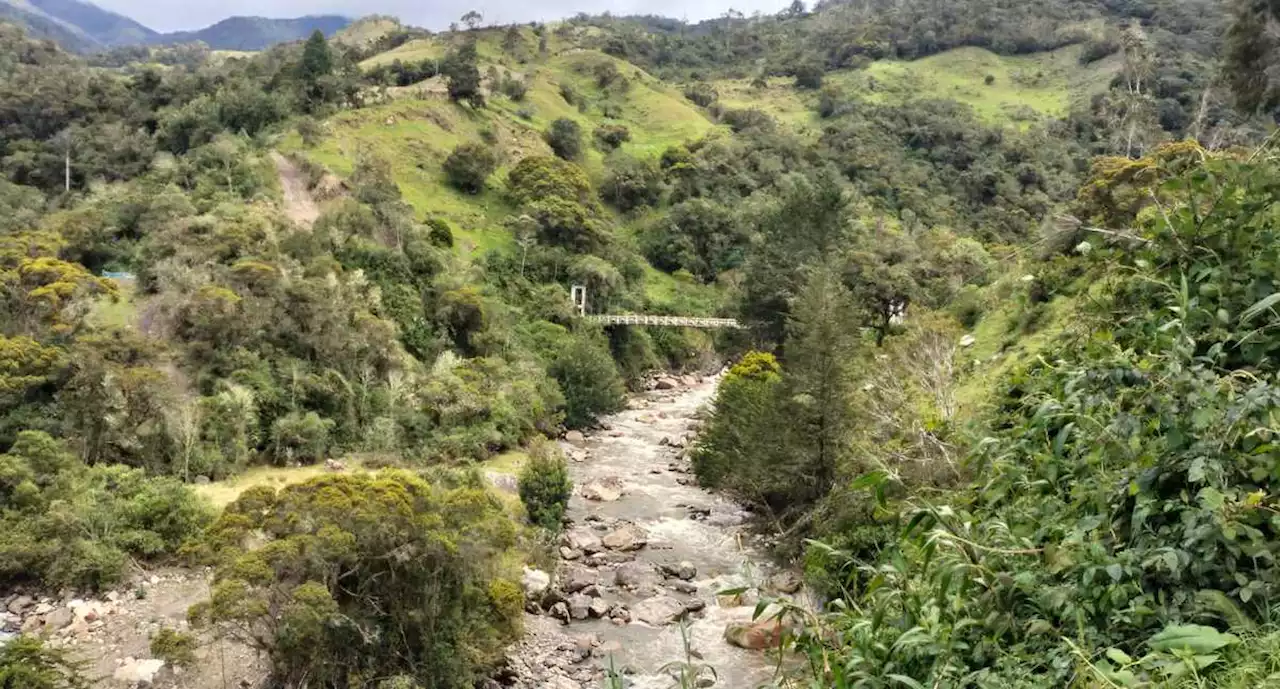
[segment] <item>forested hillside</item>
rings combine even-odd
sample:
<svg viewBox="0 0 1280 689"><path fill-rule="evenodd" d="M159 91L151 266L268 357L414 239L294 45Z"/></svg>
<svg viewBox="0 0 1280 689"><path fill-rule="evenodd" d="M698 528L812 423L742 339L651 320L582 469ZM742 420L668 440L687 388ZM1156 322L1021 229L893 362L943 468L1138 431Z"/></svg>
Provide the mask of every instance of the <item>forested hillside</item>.
<svg viewBox="0 0 1280 689"><path fill-rule="evenodd" d="M582 17L550 25L485 27L478 12L439 35L372 17L335 34L230 57L199 50L121 51L87 63L0 22L0 586L36 591L109 589L137 566L212 566L210 599L190 611L193 624L265 654L269 687L471 687L495 675L522 628L520 565L548 557L569 492L564 461L546 439L594 425L655 371L705 370L731 363L691 456L698 481L749 506L780 559L800 563L826 607L761 606L762 624L787 658L778 685L825 687L1250 687L1276 680L1275 429L1276 218L1275 88L1250 70L1275 66L1270 8L1161 0L1127 3L926 2L794 4L774 18L734 15L692 26L659 18ZM745 326L729 332L589 326L574 317L569 288L586 286L590 312L726 316ZM27 686L53 688L72 675L57 648L26 640L0 651L0 679L39 662ZM283 475L330 459L371 470L230 490L227 481L272 466ZM516 506L487 484L480 469L495 458L525 462Z"/></svg>

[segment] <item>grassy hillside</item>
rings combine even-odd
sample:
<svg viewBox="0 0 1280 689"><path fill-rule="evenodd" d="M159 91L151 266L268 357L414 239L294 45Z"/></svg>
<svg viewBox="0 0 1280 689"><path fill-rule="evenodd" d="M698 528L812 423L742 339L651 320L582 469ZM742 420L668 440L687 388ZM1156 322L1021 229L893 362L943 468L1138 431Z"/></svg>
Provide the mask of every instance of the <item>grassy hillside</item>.
<svg viewBox="0 0 1280 689"><path fill-rule="evenodd" d="M1085 66L1079 64L1081 46L1070 46L1055 51L1019 56L1002 56L980 48L960 48L914 61L877 61L863 72L842 72L830 77L830 82L852 89L872 100L897 101L919 98L949 99L968 104L987 121L1026 120L1041 116L1062 116L1074 104L1106 90L1111 79L1121 67L1119 54Z"/></svg>
<svg viewBox="0 0 1280 689"><path fill-rule="evenodd" d="M551 153L541 136L552 121L564 117L578 121L588 141L594 128L607 122L627 126L633 139L620 150L639 156L656 156L669 146L701 136L715 127L702 112L684 99L678 91L629 64L595 51L579 51L552 57L540 63L517 66L520 71L498 66L492 42L481 40L482 73L493 67L525 77L529 83L528 94L519 102L492 93L487 108L476 110L447 101L442 78L393 91L392 103L340 114L328 120L328 136L314 148L306 149L295 134L282 143L283 150L300 153L342 175L349 174L359 152L365 149L390 161L405 198L422 217L433 215L446 218L458 229L465 251L483 251L511 241L500 221L513 212L497 188L509 166L527 155ZM447 184L440 166L456 145L484 139L494 144L504 163L490 181L490 189L475 196L460 193ZM593 82L593 70L602 63L611 63L633 84L624 94L605 97ZM442 55L446 45L434 38L414 41L369 60L369 66L411 55L418 60L429 53ZM587 170L598 173L602 168L603 153L591 147L583 161ZM583 98L585 109L569 104L561 94L562 84L570 87ZM614 117L606 117L601 108L607 102Z"/></svg>

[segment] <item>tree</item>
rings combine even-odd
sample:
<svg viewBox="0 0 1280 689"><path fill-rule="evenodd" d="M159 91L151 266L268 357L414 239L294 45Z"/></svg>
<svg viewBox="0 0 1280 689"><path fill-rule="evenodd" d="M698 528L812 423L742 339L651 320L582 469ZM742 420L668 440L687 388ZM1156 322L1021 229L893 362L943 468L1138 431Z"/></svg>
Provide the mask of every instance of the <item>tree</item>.
<svg viewBox="0 0 1280 689"><path fill-rule="evenodd" d="M824 72L823 68L820 64L813 62L809 62L799 66L794 70L795 84L797 88L812 90L816 90L821 88L823 81Z"/></svg>
<svg viewBox="0 0 1280 689"><path fill-rule="evenodd" d="M487 179L497 167L498 162L497 157L491 147L480 143L464 143L456 147L447 158L443 167L446 177L453 186L466 193L476 194L483 190Z"/></svg>
<svg viewBox="0 0 1280 689"><path fill-rule="evenodd" d="M323 32L318 29L311 34L304 47L302 56L298 66L298 75L303 85L303 95L308 111L314 112L320 105L328 100L326 79L332 75L334 68L334 61L332 53Z"/></svg>
<svg viewBox="0 0 1280 689"><path fill-rule="evenodd" d="M583 148L581 126L574 120L567 118L558 118L552 122L544 136L545 140L555 154L559 158L569 161L577 160L581 156Z"/></svg>
<svg viewBox="0 0 1280 689"><path fill-rule="evenodd" d="M486 101L480 90L481 86L481 77L478 67L478 56L474 38L469 38L458 49L447 56L441 68L441 72L446 78L449 97L456 102L465 100L474 107L483 107Z"/></svg>
<svg viewBox="0 0 1280 689"><path fill-rule="evenodd" d="M1241 109L1250 112L1265 108L1273 109L1280 105L1280 83L1274 75L1275 67L1280 61L1280 43L1273 28L1280 15L1280 7L1268 0L1236 0L1233 5L1234 16L1226 37L1225 73L1226 79Z"/></svg>
<svg viewBox="0 0 1280 689"><path fill-rule="evenodd" d="M529 458L519 475L518 491L530 522L548 531L557 532L561 529L563 517L572 494L572 485L564 458L552 444L543 440L530 447Z"/></svg>
<svg viewBox="0 0 1280 689"><path fill-rule="evenodd" d="M466 25L469 30L475 30L483 20L483 15L478 11L474 10L470 10L461 16L462 23Z"/></svg>
<svg viewBox="0 0 1280 689"><path fill-rule="evenodd" d="M582 428L594 423L598 416L621 410L625 399L625 388L608 348L608 344L600 334L584 330L575 333L561 349L548 369L548 373L556 380L564 394L566 402L565 423L569 428Z"/></svg>
<svg viewBox="0 0 1280 689"><path fill-rule="evenodd" d="M266 654L271 664L271 683L276 686L347 686L355 677L376 678L406 675L427 689L465 689L484 678L501 658L505 646L519 638L523 600L507 553L515 544L515 531L501 504L477 473L457 478L455 487L434 485L408 472L384 471L377 474L326 476L277 490L259 486L243 493L211 528L206 543L218 565L209 601L193 607L191 617ZM245 546L254 538L267 540L262 548Z"/></svg>
<svg viewBox="0 0 1280 689"><path fill-rule="evenodd" d="M89 689L93 684L85 675L85 664L74 660L65 650L48 645L38 637L24 635L8 641L0 650L0 689Z"/></svg>

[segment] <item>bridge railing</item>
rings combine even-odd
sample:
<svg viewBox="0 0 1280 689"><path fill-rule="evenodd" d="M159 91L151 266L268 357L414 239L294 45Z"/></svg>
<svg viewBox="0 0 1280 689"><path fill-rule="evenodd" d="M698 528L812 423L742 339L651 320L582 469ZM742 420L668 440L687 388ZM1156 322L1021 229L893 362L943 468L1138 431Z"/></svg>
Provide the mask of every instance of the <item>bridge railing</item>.
<svg viewBox="0 0 1280 689"><path fill-rule="evenodd" d="M706 328L741 328L740 324L736 319L724 318L716 318L628 314L610 315L595 314L582 316L584 321L605 325L628 325Z"/></svg>

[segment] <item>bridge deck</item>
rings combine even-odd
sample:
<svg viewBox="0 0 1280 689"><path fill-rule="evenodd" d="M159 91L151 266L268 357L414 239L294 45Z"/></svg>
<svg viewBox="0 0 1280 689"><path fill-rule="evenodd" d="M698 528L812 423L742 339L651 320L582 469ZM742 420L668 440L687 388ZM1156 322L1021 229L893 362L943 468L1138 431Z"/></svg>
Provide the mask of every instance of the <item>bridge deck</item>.
<svg viewBox="0 0 1280 689"><path fill-rule="evenodd" d="M675 327L710 328L741 328L737 319L647 315L629 314L621 315L586 315L582 317L585 321L606 325L670 326Z"/></svg>

